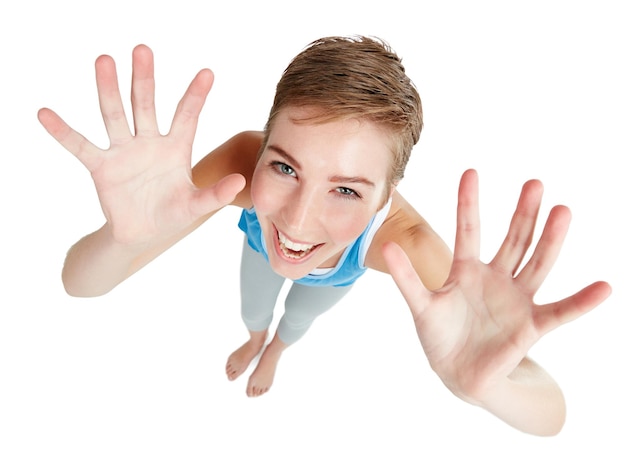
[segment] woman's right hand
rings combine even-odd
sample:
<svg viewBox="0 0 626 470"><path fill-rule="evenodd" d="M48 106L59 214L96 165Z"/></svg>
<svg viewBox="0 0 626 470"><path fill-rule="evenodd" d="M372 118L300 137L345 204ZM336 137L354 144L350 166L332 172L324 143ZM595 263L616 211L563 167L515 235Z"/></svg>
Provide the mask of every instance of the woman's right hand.
<svg viewBox="0 0 626 470"><path fill-rule="evenodd" d="M96 59L96 79L101 111L110 142L108 150L100 149L65 123L56 113L47 108L40 109L38 117L43 126L59 143L80 160L91 173L110 233L116 243L128 245L152 244L171 237L188 227L204 215L217 210L231 202L245 186L244 176L236 174L227 176L208 188L198 188L193 184L191 174L191 152L199 115L213 82L213 73L207 69L201 70L193 80L177 107L169 133L162 135L158 129L154 100L154 65L152 52L146 45L138 45L133 52L133 68L131 97L134 129L132 133L122 105L115 64L111 57L104 55Z"/></svg>

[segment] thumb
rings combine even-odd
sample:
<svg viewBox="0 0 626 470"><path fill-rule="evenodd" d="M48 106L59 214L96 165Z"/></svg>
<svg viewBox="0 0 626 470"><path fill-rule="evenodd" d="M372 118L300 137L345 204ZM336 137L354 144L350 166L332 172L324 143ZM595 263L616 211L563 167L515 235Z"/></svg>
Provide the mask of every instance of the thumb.
<svg viewBox="0 0 626 470"><path fill-rule="evenodd" d="M393 242L388 242L383 246L382 253L388 269L392 277L412 312L414 316L418 316L426 307L430 300L430 291L425 287L416 271L413 267L410 260L402 248L397 244Z"/></svg>
<svg viewBox="0 0 626 470"><path fill-rule="evenodd" d="M231 174L223 178L212 186L206 188L198 189L196 196L192 204L192 210L199 216L218 210L232 202L235 198L246 186L246 181L244 176L240 174Z"/></svg>

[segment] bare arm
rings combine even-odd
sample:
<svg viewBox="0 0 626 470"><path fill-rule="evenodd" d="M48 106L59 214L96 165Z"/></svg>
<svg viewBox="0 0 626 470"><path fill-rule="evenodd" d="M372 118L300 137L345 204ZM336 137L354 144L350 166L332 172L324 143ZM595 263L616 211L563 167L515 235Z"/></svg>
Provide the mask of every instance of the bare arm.
<svg viewBox="0 0 626 470"><path fill-rule="evenodd" d="M259 140L257 133L243 133L230 140L203 159L192 173L191 164L191 151L199 115L212 84L213 74L207 69L200 71L193 80L180 102L167 135L161 135L158 130L154 105L153 53L145 46L137 46L133 52L132 100L134 129L132 134L122 105L114 62L109 56L100 56L96 62L96 77L101 110L111 145L105 150L98 148L70 127L50 109L39 110L40 122L53 137L80 160L91 173L106 221L99 230L83 238L69 250L62 274L66 292L76 296L94 296L106 293L196 228L226 204L245 204L247 199L246 177L251 174L256 154L252 151Z"/></svg>
<svg viewBox="0 0 626 470"><path fill-rule="evenodd" d="M530 246L542 193L542 185L537 181L530 181L524 186L506 238L493 260L488 265L479 261L479 232L477 175L471 170L464 174L460 184L456 244L449 273L443 287L433 289L420 278L428 279L416 255L427 250L429 236L412 244L391 238L383 243L382 254L389 270L411 309L418 336L432 368L454 394L469 403L480 406L517 429L537 435L549 435L558 433L565 420L565 404L560 388L547 373L527 357L528 350L544 335L565 322L573 320L601 303L611 292L610 286L603 282L594 283L568 298L546 305L534 305L533 298L557 257L566 233L570 216L568 208L559 205L552 210L540 239L530 260L520 269L521 262ZM448 260L443 258L442 267L447 266ZM437 250L438 243L433 243L433 250Z"/></svg>
<svg viewBox="0 0 626 470"><path fill-rule="evenodd" d="M440 288L445 282L449 274L452 262L452 252L441 238L424 219L396 189L392 196L392 204L387 218L376 234L366 257L366 266L381 272L390 273L387 263L383 255L383 248L385 244L392 241L400 246L410 259L413 266L427 288L433 290Z"/></svg>
<svg viewBox="0 0 626 470"><path fill-rule="evenodd" d="M508 375L507 379L500 382L500 386L496 387L477 404L515 428L533 434L543 436L549 436L557 434L562 428L565 422L566 414L566 408L564 396L559 386L549 374L536 363L526 356L515 369Z"/></svg>

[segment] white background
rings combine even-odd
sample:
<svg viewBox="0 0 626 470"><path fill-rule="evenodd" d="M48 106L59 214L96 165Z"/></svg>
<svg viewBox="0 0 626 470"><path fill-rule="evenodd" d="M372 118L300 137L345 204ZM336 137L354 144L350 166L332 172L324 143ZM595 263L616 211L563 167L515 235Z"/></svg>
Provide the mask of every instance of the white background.
<svg viewBox="0 0 626 470"><path fill-rule="evenodd" d="M623 247L625 127L625 19L617 1L435 1L195 2L110 1L97 3L62 0L13 2L0 11L1 254L0 327L0 469L62 469L419 468L625 468L624 302ZM64 294L59 275L66 250L81 236L97 228L103 220L89 175L79 162L48 136L35 118L38 107L51 107L91 140L107 146L94 86L93 61L104 52L116 58L123 95L129 95L131 50L137 43L146 43L155 51L160 125L167 131L175 104L199 68L212 67L217 78L203 114L194 151L195 160L239 130L262 128L281 71L306 44L324 35L375 34L392 43L422 95L426 125L400 189L452 245L457 183L464 168L479 169L485 261L493 255L504 235L522 182L539 177L546 185L541 223L552 205L566 203L575 215L562 255L536 300L557 300L598 279L608 280L615 290L611 298L593 312L543 338L530 352L561 384L568 402L568 420L561 434L549 439L521 434L480 409L461 402L448 392L426 365L408 311L389 277L369 272L340 306L317 321L308 335L284 354L273 389L261 399L245 397L246 376L230 384L223 371L226 357L246 336L238 314L237 273L241 235L235 227L238 211L225 211L106 297L79 300Z"/></svg>

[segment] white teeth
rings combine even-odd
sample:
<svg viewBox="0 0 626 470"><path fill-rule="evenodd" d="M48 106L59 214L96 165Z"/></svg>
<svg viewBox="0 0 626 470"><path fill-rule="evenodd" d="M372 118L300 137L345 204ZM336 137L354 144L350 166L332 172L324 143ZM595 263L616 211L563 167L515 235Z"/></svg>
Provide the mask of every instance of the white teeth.
<svg viewBox="0 0 626 470"><path fill-rule="evenodd" d="M279 241L284 247L292 251L299 252L305 252L310 250L316 245L310 244L306 244L296 243L288 239L285 235L280 232L278 232Z"/></svg>

